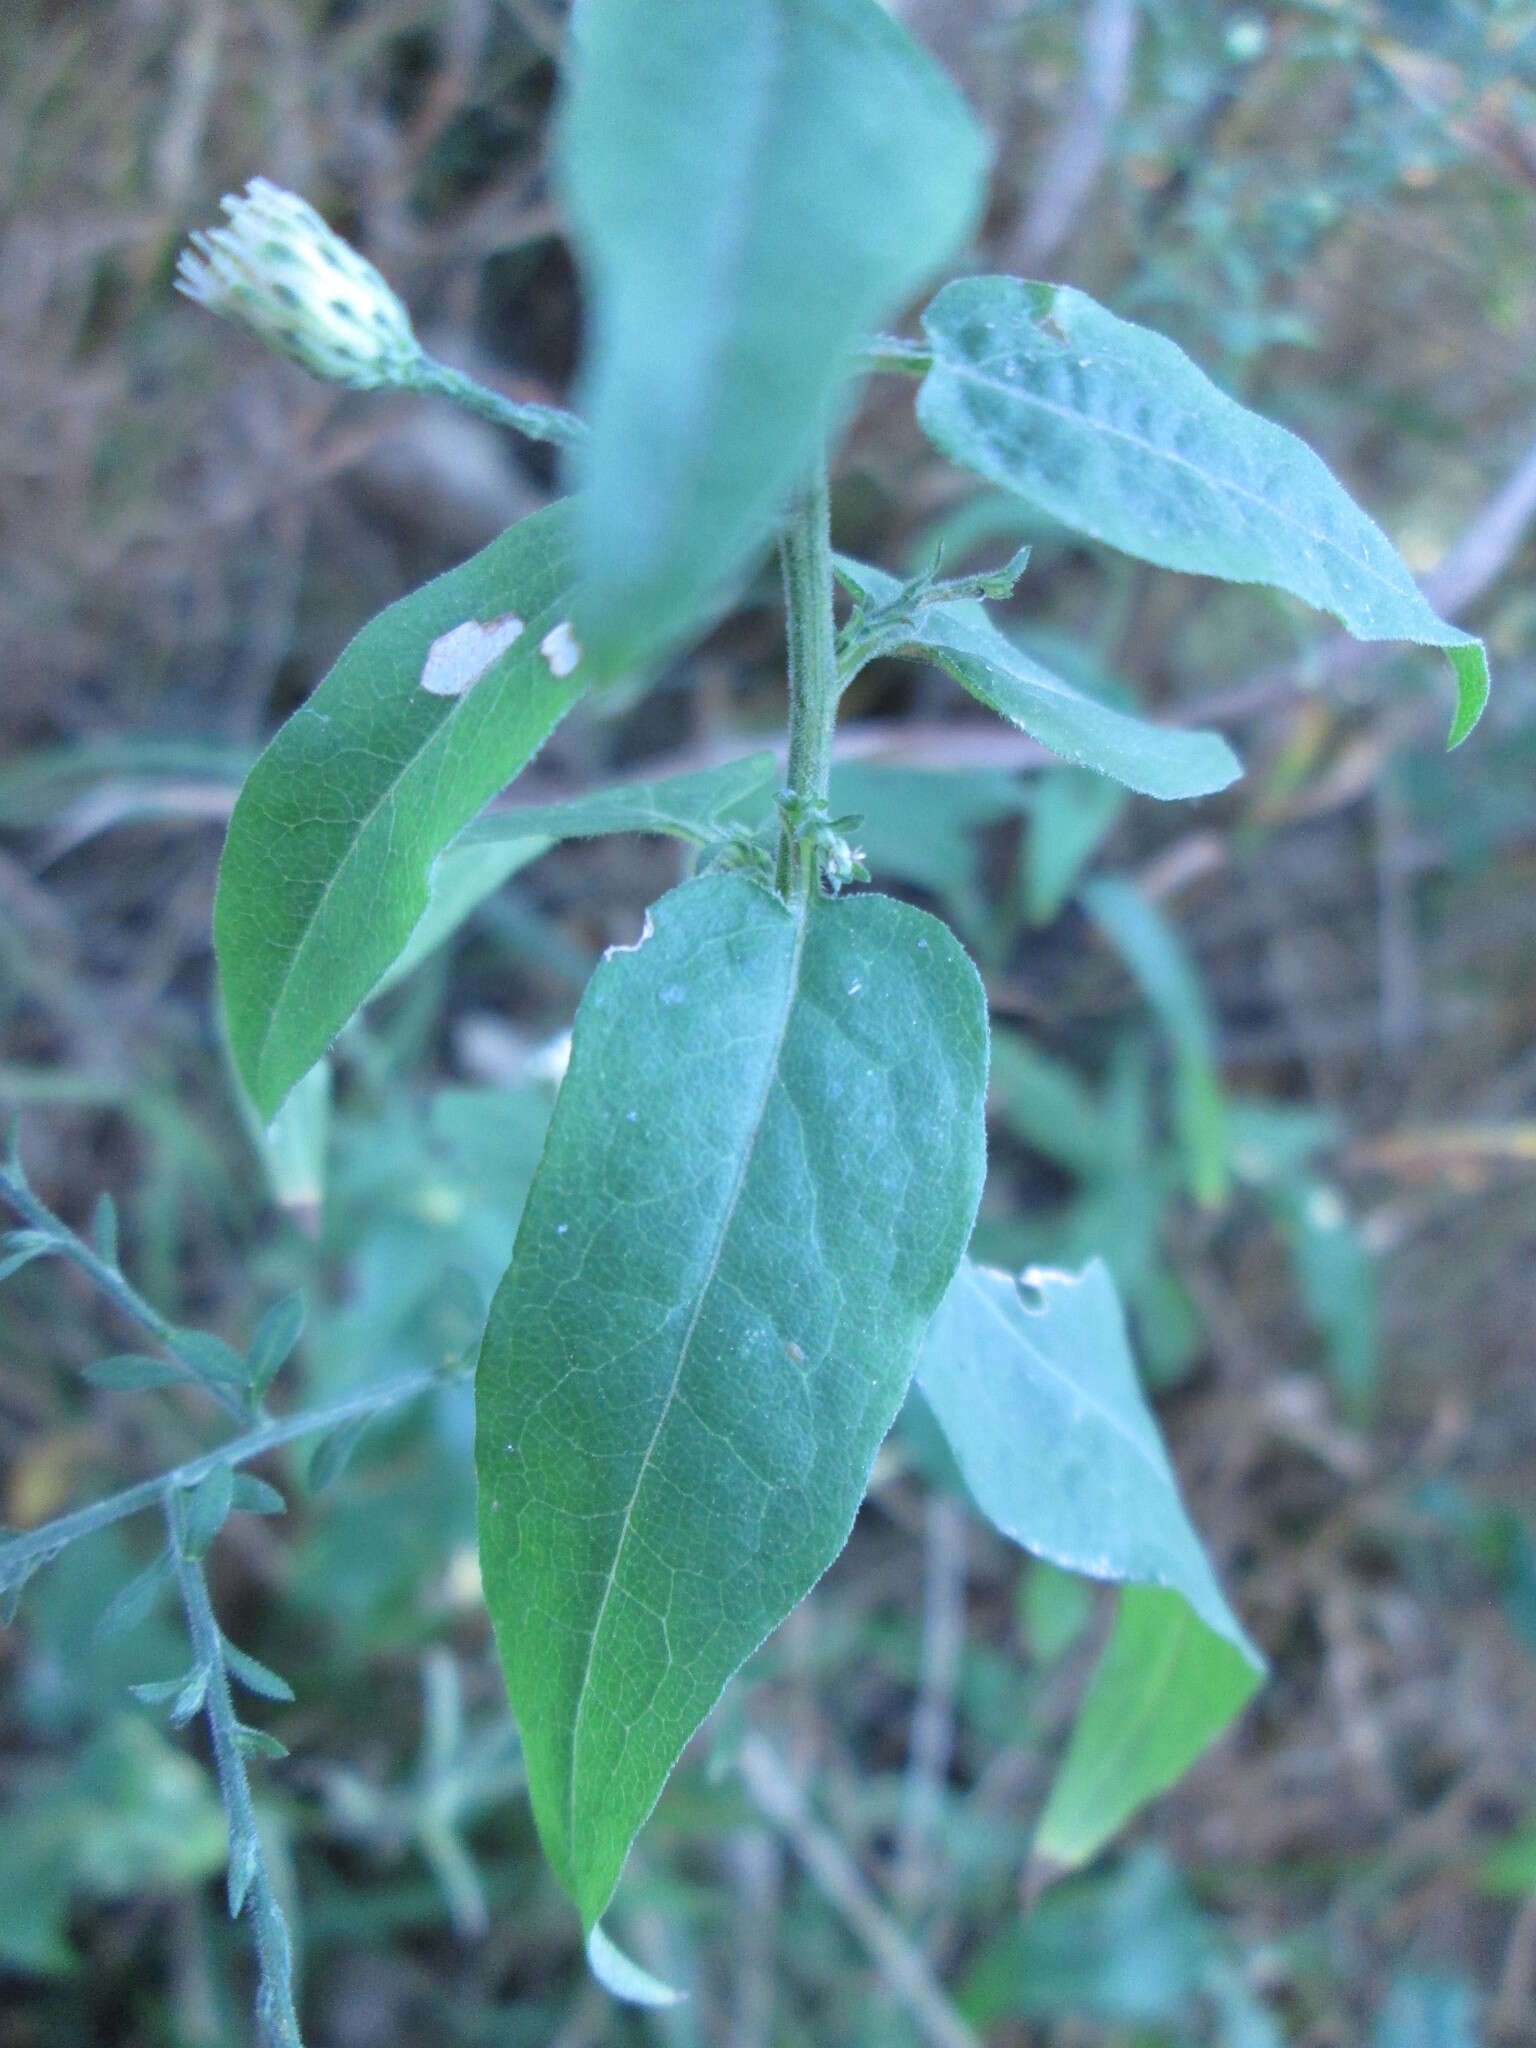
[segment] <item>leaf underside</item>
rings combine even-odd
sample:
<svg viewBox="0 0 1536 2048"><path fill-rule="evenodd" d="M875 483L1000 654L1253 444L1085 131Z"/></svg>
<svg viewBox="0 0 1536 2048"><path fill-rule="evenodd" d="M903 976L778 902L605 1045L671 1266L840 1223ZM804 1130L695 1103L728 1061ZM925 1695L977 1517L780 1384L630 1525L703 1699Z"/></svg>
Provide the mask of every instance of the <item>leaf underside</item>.
<svg viewBox="0 0 1536 2048"><path fill-rule="evenodd" d="M467 562L392 605L360 631L305 705L284 725L251 772L234 809L220 870L213 929L231 1048L241 1077L262 1115L269 1117L401 954L428 904L432 865L446 844L524 766L585 687L583 671L558 678L538 649L547 631L570 613L572 578L569 509L561 503L521 521ZM514 613L524 620L523 632L461 695L441 696L421 688L432 644L459 625Z"/></svg>
<svg viewBox="0 0 1536 2048"><path fill-rule="evenodd" d="M1024 1276L1040 1305L1030 1306L1011 1275L963 1261L924 1339L916 1383L939 1423L977 1506L1004 1535L1052 1563L1085 1576L1124 1583L1120 1617L1083 1711L1088 1733L1074 1736L1037 1838L1037 1849L1061 1864L1085 1860L1144 1801L1172 1781L1250 1696L1264 1664L1228 1607L1182 1503L1175 1477L1137 1380L1114 1283L1097 1259L1077 1275L1037 1270Z"/></svg>
<svg viewBox="0 0 1536 2048"><path fill-rule="evenodd" d="M478 1369L477 1430L482 1568L545 1850L591 1929L608 1903L630 1844L681 1751L732 1673L807 1591L844 1545L876 1450L905 1394L923 1330L961 1257L984 1172L985 1004L975 971L945 927L908 906L871 894L794 912L745 876L714 874L684 885L657 904L647 937L599 966L576 1016L571 1060L507 1274L492 1308Z"/></svg>
<svg viewBox="0 0 1536 2048"><path fill-rule="evenodd" d="M933 275L964 237L980 201L986 141L948 79L875 0L672 0L662 9L622 0L588 0L576 15L573 84L563 113L559 166L594 316L584 407L593 431L581 455L584 491L579 550L584 577L582 637L603 673L640 662L695 626L724 598L768 536L782 499L819 454L852 346Z"/></svg>
<svg viewBox="0 0 1536 2048"><path fill-rule="evenodd" d="M1360 641L1401 640L1445 649L1456 678L1458 698L1449 743L1455 746L1474 728L1488 694L1488 667L1483 643L1436 616L1392 545L1304 442L1230 399L1171 340L1112 314L1071 288L996 276L965 279L943 289L923 316L934 361L918 396L918 420L931 440L949 455L1072 529L1163 567L1282 589L1335 616Z"/></svg>

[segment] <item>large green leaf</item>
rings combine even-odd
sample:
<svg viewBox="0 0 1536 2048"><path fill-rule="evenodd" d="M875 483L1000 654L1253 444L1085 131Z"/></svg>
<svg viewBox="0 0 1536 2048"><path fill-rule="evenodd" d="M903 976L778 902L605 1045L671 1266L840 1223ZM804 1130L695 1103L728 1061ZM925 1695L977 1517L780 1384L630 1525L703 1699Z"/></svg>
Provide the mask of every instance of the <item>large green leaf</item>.
<svg viewBox="0 0 1536 2048"><path fill-rule="evenodd" d="M974 1215L984 1167L985 1008L978 976L946 928L919 911L873 894L793 911L744 875L712 874L662 899L638 947L606 956L578 1009L569 1071L482 1350L477 1391L482 1573L521 1731L535 1816L548 1856L591 1928L607 1905L629 1846L681 1750L735 1670L842 1549L876 1450L904 1396L923 1330L953 1274Z"/></svg>
<svg viewBox="0 0 1536 2048"><path fill-rule="evenodd" d="M399 956L428 904L432 864L449 841L530 758L583 689L583 670L560 675L540 644L571 609L570 513L559 504L525 519L467 562L389 607L356 636L306 704L281 729L248 777L233 813L220 871L213 925L231 1046L240 1075L262 1114L270 1116ZM501 649L477 675L472 645L455 672L428 663L445 638L478 621L491 629L484 647Z"/></svg>
<svg viewBox="0 0 1536 2048"><path fill-rule="evenodd" d="M1223 789L1242 773L1240 763L1220 734L1161 726L1105 705L1052 674L999 631L976 599L906 605L903 584L885 572L840 555L837 574L867 607L873 634L870 655L902 655L930 661L954 676L971 694L1057 754L1157 798L1187 798Z"/></svg>
<svg viewBox="0 0 1536 2048"><path fill-rule="evenodd" d="M918 418L929 437L950 456L1076 530L1160 566L1283 589L1338 618L1358 640L1406 640L1447 650L1459 695L1449 743L1458 744L1474 727L1489 690L1483 644L1437 617L1382 531L1356 506L1319 458L1293 434L1234 403L1169 339L1116 317L1077 290L1003 276L958 281L940 293L923 317L934 360L918 397Z"/></svg>
<svg viewBox="0 0 1536 2048"><path fill-rule="evenodd" d="M1077 1276L1038 1270L1025 1276L1040 1304L1030 1306L1012 1276L964 1260L928 1330L916 1382L938 1421L976 1503L1000 1531L1040 1557L1086 1576L1164 1590L1175 1600L1126 1603L1086 1708L1090 1734L1071 1746L1037 1846L1060 1863L1084 1860L1143 1802L1172 1780L1248 1697L1264 1667L1225 1600L1183 1506L1176 1480L1137 1380L1118 1299L1107 1269L1096 1260ZM1177 1662L1162 1674L1163 1640L1175 1608L1189 1618L1175 1633ZM1116 1712L1127 1721L1113 1747L1103 1734Z"/></svg>
<svg viewBox="0 0 1536 2048"><path fill-rule="evenodd" d="M603 670L638 661L700 622L765 541L782 498L818 453L852 344L936 271L964 237L981 195L985 142L952 85L875 0L672 0L664 7L586 0L574 19L573 83L564 112L559 163L592 308L593 337L584 395L593 433L581 456L588 488L580 517L584 641Z"/></svg>

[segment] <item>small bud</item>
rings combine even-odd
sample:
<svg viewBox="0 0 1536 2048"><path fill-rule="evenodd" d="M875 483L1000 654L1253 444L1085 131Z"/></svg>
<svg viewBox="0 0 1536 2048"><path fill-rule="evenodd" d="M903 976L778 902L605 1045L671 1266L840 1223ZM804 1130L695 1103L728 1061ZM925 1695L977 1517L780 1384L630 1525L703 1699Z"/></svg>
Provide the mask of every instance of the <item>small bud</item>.
<svg viewBox="0 0 1536 2048"><path fill-rule="evenodd" d="M365 391L407 383L423 358L406 310L379 272L338 236L305 201L262 178L252 178L243 197L226 196L222 203L230 225L190 236L192 247L180 255L177 290L217 314L233 321L319 377Z"/></svg>

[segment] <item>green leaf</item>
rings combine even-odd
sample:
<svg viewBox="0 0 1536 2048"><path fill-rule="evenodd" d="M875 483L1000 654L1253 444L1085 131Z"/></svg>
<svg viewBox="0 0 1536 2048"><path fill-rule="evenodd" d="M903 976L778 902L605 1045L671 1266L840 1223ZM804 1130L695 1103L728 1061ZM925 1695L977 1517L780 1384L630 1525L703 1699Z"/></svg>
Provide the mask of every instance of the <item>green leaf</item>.
<svg viewBox="0 0 1536 2048"><path fill-rule="evenodd" d="M1198 974L1173 926L1139 889L1119 877L1103 877L1089 884L1083 891L1083 904L1137 983L1167 1033L1174 1057L1174 1115L1191 1193L1207 1207L1221 1203L1227 1191L1229 1154L1225 1106L1217 1064L1214 1020Z"/></svg>
<svg viewBox="0 0 1536 2048"><path fill-rule="evenodd" d="M250 1385L246 1360L229 1344L212 1333L195 1329L180 1329L172 1332L166 1342L173 1347L178 1358L208 1386L228 1387L246 1391Z"/></svg>
<svg viewBox="0 0 1536 2048"><path fill-rule="evenodd" d="M1113 1630L1076 1720L1072 1737L1036 1831L1035 1854L1053 1863L1073 1868L1089 1859L1143 1804L1171 1786L1242 1709L1258 1686L1260 1675L1247 1653L1205 1626L1181 1595L1159 1586L1132 1584L1122 1591Z"/></svg>
<svg viewBox="0 0 1536 2048"><path fill-rule="evenodd" d="M1058 915L1085 868L1116 823L1125 801L1122 791L1103 779L1070 768L1038 777L1031 792L1031 824L1022 849L1027 914L1032 924L1045 926Z"/></svg>
<svg viewBox="0 0 1536 2048"><path fill-rule="evenodd" d="M194 1559L202 1558L231 1510L233 1493L233 1471L227 1464L214 1468L187 1496L183 1508L182 1544L186 1555Z"/></svg>
<svg viewBox="0 0 1536 2048"><path fill-rule="evenodd" d="M741 875L709 874L667 895L637 947L605 956L577 1011L571 1058L508 1271L492 1307L476 1381L481 1563L545 1852L592 1929L610 1898L629 1846L681 1751L741 1662L785 1616L844 1546L876 1450L904 1396L922 1332L957 1263L977 1205L984 1165L985 1008L978 976L947 929L919 911L874 894L812 904L801 914Z"/></svg>
<svg viewBox="0 0 1536 2048"><path fill-rule="evenodd" d="M303 1331L306 1318L305 1300L302 1291L294 1291L281 1299L265 1312L258 1324L247 1353L246 1368L252 1392L260 1398L291 1355Z"/></svg>
<svg viewBox="0 0 1536 2048"><path fill-rule="evenodd" d="M599 790L550 805L517 807L488 814L469 827L459 845L497 845L534 840L539 848L557 841L626 833L672 836L702 848L719 839L731 814L751 805L778 779L774 755L762 752L711 768Z"/></svg>
<svg viewBox="0 0 1536 2048"><path fill-rule="evenodd" d="M897 655L930 661L952 675L975 697L1058 755L1149 795L1166 799L1194 797L1223 789L1242 773L1237 757L1219 733L1161 726L1101 703L1048 671L992 624L981 602L969 599L906 605L901 581L874 567L838 556L837 576L867 607L888 612L866 658Z"/></svg>
<svg viewBox="0 0 1536 2048"><path fill-rule="evenodd" d="M1025 1276L1042 1305L1030 1306L1012 1275L963 1260L926 1337L917 1369L917 1386L936 1415L976 1504L1001 1532L1039 1557L1092 1578L1166 1585L1179 1592L1207 1626L1259 1663L1228 1606L1187 1516L1154 1420L1140 1390L1114 1285L1103 1263L1095 1260L1076 1276L1037 1268Z"/></svg>
<svg viewBox="0 0 1536 2048"><path fill-rule="evenodd" d="M965 1260L926 1335L916 1378L979 1508L1009 1539L1066 1570L1162 1591L1190 1618L1169 1677L1147 1647L1150 1636L1172 1613L1163 1603L1122 1598L1121 1618L1084 1710L1091 1718L1090 1736L1074 1739L1036 1846L1062 1864L1084 1860L1144 1801L1174 1778L1252 1692L1264 1665L1227 1605L1179 1496L1178 1485L1136 1378L1118 1298L1106 1268L1096 1260L1077 1276L1037 1270L1025 1276L1042 1305L1031 1307L1011 1276ZM1179 1673L1186 1670L1200 1675L1191 1697ZM1123 1735L1107 1748L1106 1723Z"/></svg>
<svg viewBox="0 0 1536 2048"><path fill-rule="evenodd" d="M569 509L557 504L519 523L471 560L390 607L359 632L311 698L284 726L255 766L236 805L221 866L213 925L231 1046L239 1073L262 1115L269 1117L397 959L427 906L433 861L476 812L525 765L584 687L584 668L557 677L540 645L571 608ZM470 621L498 628L484 644L501 649L474 680L451 696L422 687L430 653L443 638ZM515 640L503 638L514 615L524 623Z"/></svg>
<svg viewBox="0 0 1536 2048"><path fill-rule="evenodd" d="M295 1698L293 1690L281 1676L224 1638L223 1643L223 1658L229 1673L254 1694L267 1699L290 1704Z"/></svg>
<svg viewBox="0 0 1536 2048"><path fill-rule="evenodd" d="M563 113L560 160L572 226L593 309L593 341L584 386L591 436L582 454L586 489L578 517L583 589L580 636L605 674L641 661L699 624L766 543L783 499L821 449L835 392L857 338L901 306L963 240L980 201L986 142L952 85L875 0L670 0L666 8L636 7L631 0L588 0L575 14L574 82Z"/></svg>
<svg viewBox="0 0 1536 2048"><path fill-rule="evenodd" d="M232 1500L232 1512L246 1512L266 1516L284 1513L287 1507L283 1495L273 1486L253 1475L246 1473L235 1473Z"/></svg>
<svg viewBox="0 0 1536 2048"><path fill-rule="evenodd" d="M317 1494L329 1487L345 1470L373 1417L367 1413L343 1422L320 1438L310 1458L307 1473L307 1482L310 1492Z"/></svg>
<svg viewBox="0 0 1536 2048"><path fill-rule="evenodd" d="M1058 2022L1069 2013L1120 2026L1166 2027L1187 2015L1207 1979L1213 1952L1212 1935L1181 1873L1160 1849L1142 1846L1114 1870L1052 1887L1027 1914L1013 1913L967 1968L958 1993L962 2009L973 2025L989 2032L1001 2022L1025 2019Z"/></svg>
<svg viewBox="0 0 1536 2048"><path fill-rule="evenodd" d="M943 289L923 317L934 360L916 402L920 425L944 453L1077 531L1160 566L1282 589L1335 616L1357 640L1403 640L1447 650L1459 697L1448 744L1457 745L1474 727L1488 695L1488 664L1482 643L1437 617L1382 531L1356 506L1320 459L1296 436L1231 401L1172 341L1111 314L1077 290L997 276L966 279Z"/></svg>
<svg viewBox="0 0 1536 2048"><path fill-rule="evenodd" d="M153 1561L124 1584L114 1596L95 1624L96 1641L105 1641L128 1632L148 1617L172 1575L173 1561L169 1551L162 1551Z"/></svg>
<svg viewBox="0 0 1536 2048"><path fill-rule="evenodd" d="M19 1229L0 1235L0 1281L4 1280L37 1258L57 1253L65 1249L63 1242L51 1232L34 1229Z"/></svg>

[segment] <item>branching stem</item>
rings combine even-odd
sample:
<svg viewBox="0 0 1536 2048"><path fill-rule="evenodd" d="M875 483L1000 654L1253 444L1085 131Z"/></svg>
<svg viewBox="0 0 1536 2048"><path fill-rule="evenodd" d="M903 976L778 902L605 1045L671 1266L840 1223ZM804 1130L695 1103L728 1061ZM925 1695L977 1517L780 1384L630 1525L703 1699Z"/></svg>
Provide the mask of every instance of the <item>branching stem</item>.
<svg viewBox="0 0 1536 2048"><path fill-rule="evenodd" d="M239 1467L280 1446L397 1407L461 1375L425 1367L361 1389L332 1402L271 1421L154 1477L27 1531L0 1540L0 1589L12 1587L76 1540L159 1503L180 1490L189 1489L221 1467Z"/></svg>
<svg viewBox="0 0 1536 2048"><path fill-rule="evenodd" d="M128 1281L122 1273L56 1215L38 1198L20 1174L0 1167L0 1197L31 1225L54 1239L58 1252L79 1267L123 1314L140 1325L186 1372L228 1412L240 1420L248 1419L248 1409L236 1391L211 1378L200 1359L182 1341L176 1329Z"/></svg>
<svg viewBox="0 0 1536 2048"><path fill-rule="evenodd" d="M303 2048L293 2000L291 1938L265 1864L242 1747L240 1724L233 1705L222 1636L213 1613L202 1564L184 1548L176 1501L166 1496L165 1515L175 1573L185 1613L195 1665L207 1674L204 1708L229 1832L228 1900L232 1919L249 1898L259 1971L257 2011L270 2048Z"/></svg>

